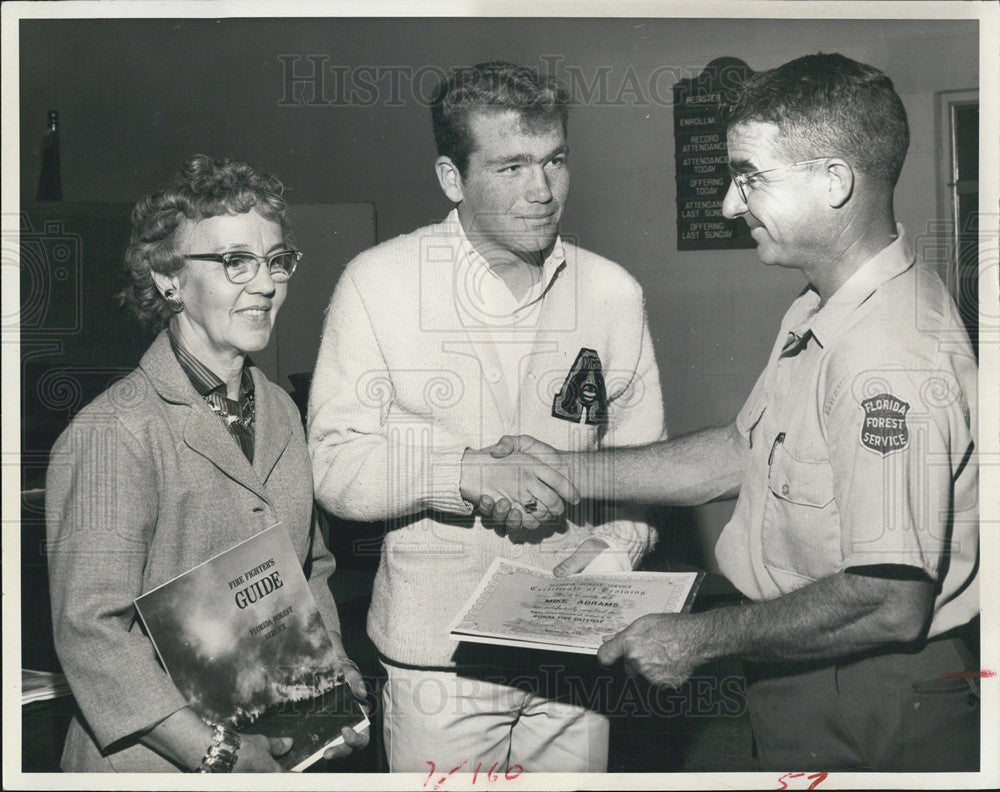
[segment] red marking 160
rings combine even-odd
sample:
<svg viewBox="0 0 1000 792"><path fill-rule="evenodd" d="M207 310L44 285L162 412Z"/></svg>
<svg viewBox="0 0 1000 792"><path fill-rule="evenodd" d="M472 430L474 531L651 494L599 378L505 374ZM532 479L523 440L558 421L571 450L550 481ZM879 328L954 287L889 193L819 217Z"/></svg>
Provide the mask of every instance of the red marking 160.
<svg viewBox="0 0 1000 792"><path fill-rule="evenodd" d="M493 783L502 780L512 781L523 773L523 767L518 764L513 764L501 775L495 771L500 762L494 762L484 775L480 775L483 763L479 762L473 771L472 784L477 784L481 779L485 782ZM427 760L430 769L427 778L423 784L425 788L429 786L436 791L454 774L458 772L467 764L469 760L465 760L439 777L436 771L436 765L433 761Z"/></svg>

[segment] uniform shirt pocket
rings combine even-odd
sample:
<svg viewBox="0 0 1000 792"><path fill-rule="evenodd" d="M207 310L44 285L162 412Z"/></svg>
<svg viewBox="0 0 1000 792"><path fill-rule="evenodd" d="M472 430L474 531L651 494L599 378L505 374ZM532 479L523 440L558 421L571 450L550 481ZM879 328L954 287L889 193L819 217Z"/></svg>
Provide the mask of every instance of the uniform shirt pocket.
<svg viewBox="0 0 1000 792"><path fill-rule="evenodd" d="M802 586L804 580L815 580L835 573L842 560L838 511L833 494L832 468L825 460L812 461L798 458L779 442L775 447L768 473L768 492L764 511L763 538L763 560L768 567L783 574L774 576L783 592Z"/></svg>

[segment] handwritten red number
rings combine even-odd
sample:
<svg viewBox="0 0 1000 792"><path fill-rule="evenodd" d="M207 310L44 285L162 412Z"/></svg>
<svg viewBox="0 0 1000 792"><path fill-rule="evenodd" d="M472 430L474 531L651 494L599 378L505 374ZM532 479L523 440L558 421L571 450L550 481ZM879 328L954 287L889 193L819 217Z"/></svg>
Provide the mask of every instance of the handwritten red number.
<svg viewBox="0 0 1000 792"><path fill-rule="evenodd" d="M464 760L461 764L453 768L445 775L440 777L434 784L432 789L436 791L452 775L462 768L469 760ZM426 787L431 780L434 775L435 775L436 767L435 763L427 759L425 763L429 764L431 768L427 778L422 786Z"/></svg>
<svg viewBox="0 0 1000 792"><path fill-rule="evenodd" d="M821 782L827 778L828 773L824 772L820 772L807 776L806 779L814 781L806 788L813 791ZM779 789L784 790L789 789L788 785L784 779L789 779L800 778L806 775L800 772L798 773L786 773L778 779L780 785Z"/></svg>
<svg viewBox="0 0 1000 792"><path fill-rule="evenodd" d="M433 761L427 760L430 769L423 785L425 789L430 784L435 792L454 774L467 764L468 759L433 781L436 774L436 765ZM518 764L513 764L504 773L504 778L509 781L516 779L524 772L524 767ZM490 783L500 780L500 776L495 772L500 762L494 762L487 772L487 778ZM482 762L479 762L475 768L472 781L473 786L477 783L479 773L482 768Z"/></svg>
<svg viewBox="0 0 1000 792"><path fill-rule="evenodd" d="M440 778L439 785L444 783L444 781L452 775L460 770L468 761L468 758L448 772L447 776Z"/></svg>

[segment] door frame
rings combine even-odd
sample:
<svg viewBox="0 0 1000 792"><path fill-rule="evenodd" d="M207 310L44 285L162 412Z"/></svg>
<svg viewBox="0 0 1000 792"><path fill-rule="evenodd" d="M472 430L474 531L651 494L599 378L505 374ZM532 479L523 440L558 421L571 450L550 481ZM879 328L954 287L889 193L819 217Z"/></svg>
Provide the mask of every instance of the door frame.
<svg viewBox="0 0 1000 792"><path fill-rule="evenodd" d="M938 216L946 221L939 224L940 233L938 241L947 252L945 271L941 274L952 297L958 302L960 297L958 286L958 260L959 248L956 235L959 226L958 215L958 178L955 154L955 134L953 116L955 108L980 103L979 89L941 91L936 93L937 104L935 118L937 145L937 184ZM976 190L980 183L977 177Z"/></svg>

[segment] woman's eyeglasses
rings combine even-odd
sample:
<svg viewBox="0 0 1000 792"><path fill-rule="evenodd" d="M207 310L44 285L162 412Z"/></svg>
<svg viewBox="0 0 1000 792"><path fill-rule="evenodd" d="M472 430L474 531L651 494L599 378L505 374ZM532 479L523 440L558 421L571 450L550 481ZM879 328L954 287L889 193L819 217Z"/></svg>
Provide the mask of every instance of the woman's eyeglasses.
<svg viewBox="0 0 1000 792"><path fill-rule="evenodd" d="M287 282L295 272L297 264L303 255L301 251L289 249L280 251L261 257L247 251L231 251L219 254L185 254L183 258L223 263L223 270L228 280L235 284L244 284L254 280L262 263L267 265L271 279L276 283Z"/></svg>

